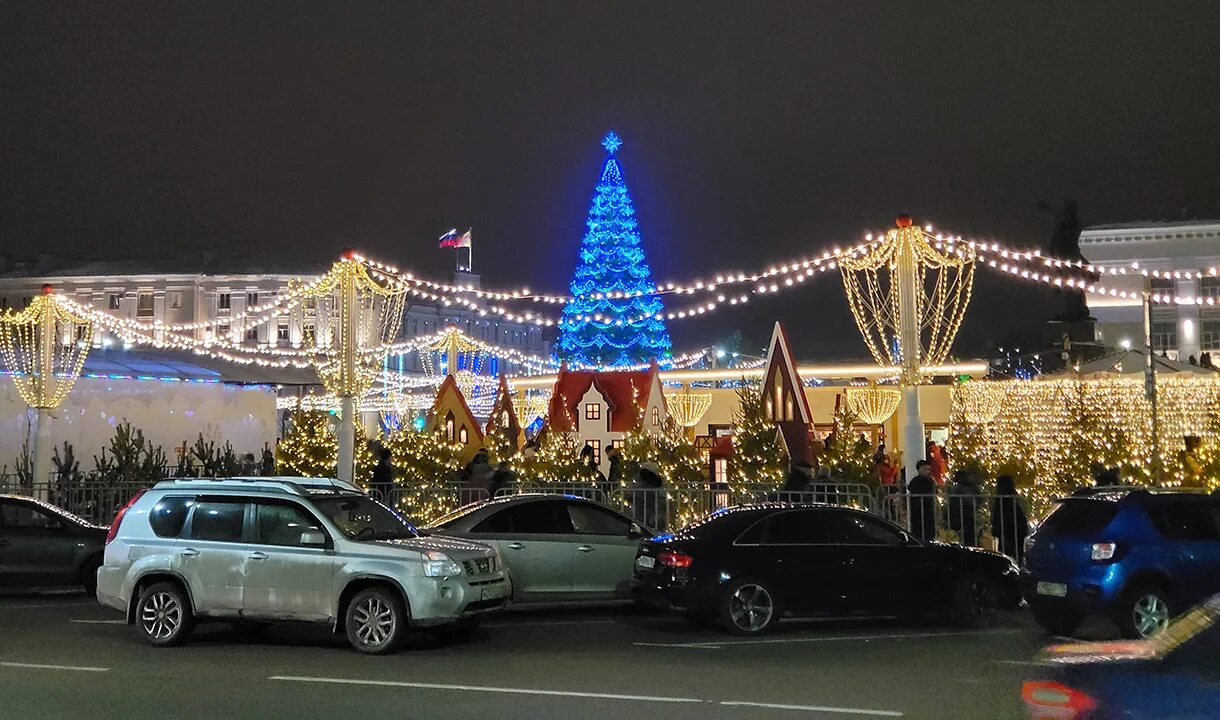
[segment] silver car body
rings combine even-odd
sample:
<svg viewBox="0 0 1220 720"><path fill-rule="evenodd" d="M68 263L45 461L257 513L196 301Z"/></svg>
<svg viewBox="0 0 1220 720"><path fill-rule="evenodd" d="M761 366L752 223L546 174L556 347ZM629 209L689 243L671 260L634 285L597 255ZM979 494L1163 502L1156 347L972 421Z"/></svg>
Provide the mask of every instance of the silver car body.
<svg viewBox="0 0 1220 720"><path fill-rule="evenodd" d="M511 594L511 583L499 553L488 545L451 537L433 536L377 541L349 539L313 501L328 498L367 498L337 484L331 492L314 480L306 488L287 479L265 480L227 479L164 481L143 494L125 512L115 539L106 546L103 564L98 573L98 602L124 612L132 623L139 588L157 578L174 578L187 588L196 617L319 622L342 626L343 603L350 598L353 583L380 582L399 589L414 626L443 625L501 608ZM303 514L325 537L324 545L301 546L158 536L150 522L150 513L163 499L183 497L192 498L179 532L184 535L193 527L195 511L206 502L246 503L245 527L251 525L255 506L287 506ZM462 572L438 578L424 575L428 551L439 552L462 568Z"/></svg>
<svg viewBox="0 0 1220 720"><path fill-rule="evenodd" d="M637 549L641 539L652 533L617 511L587 499L568 495L540 494L519 494L468 506L438 521L436 532L494 545L507 562L513 581L513 602L587 601L629 598ZM548 512L538 512L547 506L557 520L550 532L526 532L531 528L514 527L508 516L527 514L537 517L552 517Z"/></svg>

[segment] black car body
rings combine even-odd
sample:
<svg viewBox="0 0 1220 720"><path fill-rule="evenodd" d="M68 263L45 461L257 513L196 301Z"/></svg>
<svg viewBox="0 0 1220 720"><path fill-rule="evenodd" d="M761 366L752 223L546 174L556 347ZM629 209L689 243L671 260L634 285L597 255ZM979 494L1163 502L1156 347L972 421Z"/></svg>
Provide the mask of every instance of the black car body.
<svg viewBox="0 0 1220 720"><path fill-rule="evenodd" d="M96 572L102 560L107 528L98 526L57 507L31 498L11 495L0 495L0 587L8 589L81 586L91 594L96 586Z"/></svg>
<svg viewBox="0 0 1220 720"><path fill-rule="evenodd" d="M719 619L731 633L752 634L764 632L784 615L853 614L860 613L906 617L948 614L964 622L978 622L996 607L1013 607L1018 601L1016 565L1004 555L962 546L918 541L896 526L865 512L836 506L771 504L732 508L717 513L674 534L655 537L640 544L633 595L642 602L672 606L696 622Z"/></svg>
<svg viewBox="0 0 1220 720"><path fill-rule="evenodd" d="M1033 719L1080 720L1210 720L1220 716L1220 594L1188 612L1150 639L1118 642L1082 642L1046 648L1039 663L1021 690L1028 716Z"/></svg>

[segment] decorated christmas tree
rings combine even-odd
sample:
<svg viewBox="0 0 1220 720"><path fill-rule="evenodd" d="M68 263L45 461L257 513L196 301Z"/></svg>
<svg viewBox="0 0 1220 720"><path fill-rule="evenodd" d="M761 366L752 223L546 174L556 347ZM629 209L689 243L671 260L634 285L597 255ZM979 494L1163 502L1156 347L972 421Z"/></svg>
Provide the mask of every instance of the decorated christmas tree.
<svg viewBox="0 0 1220 720"><path fill-rule="evenodd" d="M609 152L588 213L587 232L582 242L578 265L569 284L573 299L564 307L556 353L560 358L579 365L628 365L646 363L653 359L664 360L670 355L671 342L662 317L663 304L654 293L656 289L645 256L631 198L614 154L621 145L621 141L612 130L604 137L602 145Z"/></svg>
<svg viewBox="0 0 1220 720"><path fill-rule="evenodd" d="M276 452L276 473L286 476L319 477L337 477L338 453L338 436L330 414L321 410L297 410L292 414L290 428L278 445ZM353 480L361 485L369 482L375 461L367 438L358 430L355 444L354 471Z"/></svg>
<svg viewBox="0 0 1220 720"><path fill-rule="evenodd" d="M847 403L843 403L834 414L834 431L819 459L821 466L829 469L833 481L842 484L860 484L877 485L877 480L873 468L873 449L867 440L861 441L860 434L854 430L858 417L852 412Z"/></svg>
<svg viewBox="0 0 1220 720"><path fill-rule="evenodd" d="M788 461L780 442L776 426L768 419L761 387L743 383L738 392L740 406L733 416L734 430L733 440L734 448L729 467L729 481L735 491L744 491L744 486L755 484L771 485L778 487L785 477Z"/></svg>

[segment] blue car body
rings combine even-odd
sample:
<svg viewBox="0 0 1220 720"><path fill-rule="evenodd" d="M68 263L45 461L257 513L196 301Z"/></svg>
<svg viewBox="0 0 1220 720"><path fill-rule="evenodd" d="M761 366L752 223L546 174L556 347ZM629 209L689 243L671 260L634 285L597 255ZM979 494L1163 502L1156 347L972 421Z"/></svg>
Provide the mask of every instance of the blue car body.
<svg viewBox="0 0 1220 720"><path fill-rule="evenodd" d="M1022 592L1038 620L1052 632L1068 632L1088 615L1112 616L1122 625L1137 592L1153 589L1162 596L1174 614L1220 591L1220 499L1199 494L1134 492L1098 493L1065 498L1029 540L1022 578Z"/></svg>

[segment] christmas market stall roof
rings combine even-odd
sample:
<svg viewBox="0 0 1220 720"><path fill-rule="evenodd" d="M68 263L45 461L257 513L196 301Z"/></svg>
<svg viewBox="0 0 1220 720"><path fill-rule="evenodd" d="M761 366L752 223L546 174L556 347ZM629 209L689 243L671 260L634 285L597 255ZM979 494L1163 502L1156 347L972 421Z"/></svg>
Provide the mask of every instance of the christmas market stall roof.
<svg viewBox="0 0 1220 720"><path fill-rule="evenodd" d="M1073 369L1047 376L1047 378L1063 378L1078 374L1082 376L1103 375L1133 376L1144 374L1146 365L1146 355L1142 350L1127 349L1080 364L1079 370ZM1154 355L1153 360L1157 374L1177 374L1181 373L1211 376L1216 376L1213 370Z"/></svg>
<svg viewBox="0 0 1220 720"><path fill-rule="evenodd" d="M212 383L244 385L276 385L299 386L318 385L319 381L312 368L265 367L254 364L244 365L186 352L144 349L126 349L104 348L91 351L83 366L82 377Z"/></svg>
<svg viewBox="0 0 1220 720"><path fill-rule="evenodd" d="M557 432L569 432L578 430L580 419L579 404L592 385L609 404L609 430L616 432L628 432L636 425L640 394L646 395L658 371L654 362L652 369L636 371L569 371L562 365L558 375L550 403L549 426Z"/></svg>

